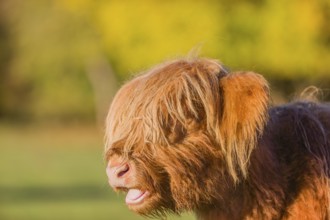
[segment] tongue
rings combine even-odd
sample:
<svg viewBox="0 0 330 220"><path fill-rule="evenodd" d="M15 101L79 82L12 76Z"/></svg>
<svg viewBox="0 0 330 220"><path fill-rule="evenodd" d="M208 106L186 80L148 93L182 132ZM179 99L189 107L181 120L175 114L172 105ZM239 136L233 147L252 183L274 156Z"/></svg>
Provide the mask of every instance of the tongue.
<svg viewBox="0 0 330 220"><path fill-rule="evenodd" d="M130 189L127 194L126 199L128 201L132 201L136 200L142 196L145 193L137 189Z"/></svg>

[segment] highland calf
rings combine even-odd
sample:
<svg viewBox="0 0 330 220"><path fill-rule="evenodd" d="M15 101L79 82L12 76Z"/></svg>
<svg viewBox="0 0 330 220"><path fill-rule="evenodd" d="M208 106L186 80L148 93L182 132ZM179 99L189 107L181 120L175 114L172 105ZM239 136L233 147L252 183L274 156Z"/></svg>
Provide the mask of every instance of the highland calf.
<svg viewBox="0 0 330 220"><path fill-rule="evenodd" d="M114 98L106 122L106 142L105 153L109 183L114 190L127 192L126 203L131 210L146 216L163 216L169 213L181 213L185 211L193 211L198 219L207 220L226 219L230 220L251 219L269 220L274 219L323 219L329 219L330 131L330 106L313 102L297 102L275 107L269 104L269 90L267 82L261 75L251 72L227 72L218 61L210 59L195 58L176 60L159 65L133 79L122 87Z"/></svg>

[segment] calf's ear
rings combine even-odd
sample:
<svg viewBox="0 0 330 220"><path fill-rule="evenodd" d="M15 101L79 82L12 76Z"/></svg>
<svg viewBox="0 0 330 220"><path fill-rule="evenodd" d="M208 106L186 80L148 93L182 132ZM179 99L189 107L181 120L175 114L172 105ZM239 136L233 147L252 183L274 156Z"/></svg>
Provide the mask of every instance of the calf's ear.
<svg viewBox="0 0 330 220"><path fill-rule="evenodd" d="M247 174L247 168L250 155L256 144L258 135L262 133L267 117L267 113L269 98L269 89L267 81L260 75L253 72L235 72L227 75L220 79L220 85L223 97L222 101L223 110L220 122L220 126L221 147L225 152L225 157L229 172L235 181L239 178L239 173L245 177Z"/></svg>

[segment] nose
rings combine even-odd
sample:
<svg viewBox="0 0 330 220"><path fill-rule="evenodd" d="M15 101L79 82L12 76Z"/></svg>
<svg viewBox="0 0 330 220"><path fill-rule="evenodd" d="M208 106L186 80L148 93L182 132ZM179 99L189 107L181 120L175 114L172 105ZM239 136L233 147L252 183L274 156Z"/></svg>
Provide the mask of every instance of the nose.
<svg viewBox="0 0 330 220"><path fill-rule="evenodd" d="M125 180L130 168L128 163L114 164L110 162L106 169L106 171L108 178L110 186L114 188L123 187L125 187Z"/></svg>

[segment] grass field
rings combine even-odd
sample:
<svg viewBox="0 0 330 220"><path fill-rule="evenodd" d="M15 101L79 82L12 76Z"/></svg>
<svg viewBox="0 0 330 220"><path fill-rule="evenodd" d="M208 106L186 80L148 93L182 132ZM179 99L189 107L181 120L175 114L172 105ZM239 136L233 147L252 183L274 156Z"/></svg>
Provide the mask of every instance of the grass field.
<svg viewBox="0 0 330 220"><path fill-rule="evenodd" d="M128 210L124 203L124 195L117 195L108 187L102 155L103 145L103 134L101 130L91 126L77 126L61 127L57 126L19 127L0 124L0 220L23 220L66 219L70 220L77 219L82 220L86 219L131 220L143 219ZM182 216L169 216L169 220L190 220L194 219L192 215L186 214Z"/></svg>

